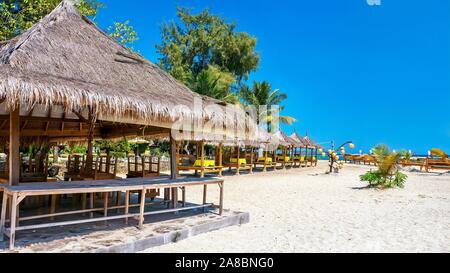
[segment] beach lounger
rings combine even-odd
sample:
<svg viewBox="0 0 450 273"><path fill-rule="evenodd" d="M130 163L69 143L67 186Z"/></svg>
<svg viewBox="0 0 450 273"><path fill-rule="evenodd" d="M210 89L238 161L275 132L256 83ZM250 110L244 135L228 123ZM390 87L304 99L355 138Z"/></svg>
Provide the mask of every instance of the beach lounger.
<svg viewBox="0 0 450 273"><path fill-rule="evenodd" d="M437 158L439 159L433 158L427 158L425 167L427 173L431 170L450 170L450 160L447 158Z"/></svg>
<svg viewBox="0 0 450 273"><path fill-rule="evenodd" d="M263 167L263 171L267 171L268 168L273 168L275 171L277 163L275 162L274 162L272 157L259 157L255 163L254 162L254 167L261 166Z"/></svg>
<svg viewBox="0 0 450 273"><path fill-rule="evenodd" d="M420 171L422 171L425 167L426 163L426 159L411 159L409 160L402 160L399 162L402 167L406 167L410 166L415 167L420 167Z"/></svg>
<svg viewBox="0 0 450 273"><path fill-rule="evenodd" d="M229 168L230 172L234 167L236 170L236 175L240 175L240 172L243 171L249 171L251 175L252 171L253 173L253 164L249 164L246 158L230 158L230 162L225 164L224 165L225 168Z"/></svg>
<svg viewBox="0 0 450 273"><path fill-rule="evenodd" d="M196 160L194 164L192 166L188 166L178 165L177 168L178 170L187 171L191 170L195 171L195 175L198 175L198 172L200 172L200 177L204 177L206 173L218 173L219 176L223 176L222 175L223 166L217 166L215 160L206 160L205 158L204 163L202 167L202 161L200 160Z"/></svg>
<svg viewBox="0 0 450 273"><path fill-rule="evenodd" d="M276 162L277 163L281 164L284 169L287 165L288 166L292 167L294 163L293 159L292 157L292 160L290 156L277 156L276 159L277 159Z"/></svg>

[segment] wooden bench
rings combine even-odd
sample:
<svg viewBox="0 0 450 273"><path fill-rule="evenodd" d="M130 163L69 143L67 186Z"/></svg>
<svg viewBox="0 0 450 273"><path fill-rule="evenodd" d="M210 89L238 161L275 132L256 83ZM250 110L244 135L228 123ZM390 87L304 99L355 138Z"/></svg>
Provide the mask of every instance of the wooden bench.
<svg viewBox="0 0 450 273"><path fill-rule="evenodd" d="M281 165L283 169L287 167L293 167L294 165L294 158L292 158L289 156L277 156L276 159L276 163L281 164Z"/></svg>
<svg viewBox="0 0 450 273"><path fill-rule="evenodd" d="M427 173L431 170L450 170L450 160L447 158L434 159L432 158L428 158L426 159L425 168Z"/></svg>
<svg viewBox="0 0 450 273"><path fill-rule="evenodd" d="M420 167L420 171L422 171L426 164L426 160L401 160L400 163L401 166L404 167L412 166L413 167Z"/></svg>
<svg viewBox="0 0 450 273"><path fill-rule="evenodd" d="M0 188L4 189L3 195L0 228L0 241L4 241L4 234L10 238L9 248L13 250L15 241L15 235L17 231L38 229L62 226L105 221L111 220L124 219L128 223L128 218L138 218L138 228L143 229L144 216L197 209L201 208L218 207L220 215L223 213L223 199L224 181L216 178L184 178L175 180L135 178L137 179L93 181L66 182L48 183L41 183L23 184L19 186L11 186L0 184ZM20 204L26 197L37 196L60 195L66 194L90 194L90 208L81 210L58 213L55 212L44 215L20 218L18 209ZM133 191L140 192L143 197L148 190L157 190L160 189L168 189L172 190L172 203L173 209L145 212L145 198L140 198L139 213L129 213L130 203L129 196L129 192ZM203 185L203 205L178 208L178 190L181 189L183 194L183 206L185 206L185 187ZM87 219L59 222L55 222L33 225L23 226L18 224L24 221L39 219L52 218L58 216L81 214L91 213L91 218ZM220 187L219 205L209 204L206 203L207 193L207 185L216 184ZM122 206L108 207L108 194L116 192L126 192L125 204ZM93 196L97 193L104 193L104 202L102 208L94 208ZM108 216L108 210L113 210L124 209L124 215ZM103 212L103 217L93 218L92 213L98 211ZM10 215L10 227L6 227L7 206ZM12 206L8 206L9 201Z"/></svg>
<svg viewBox="0 0 450 273"><path fill-rule="evenodd" d="M229 168L229 170L230 172L233 168L236 169L236 175L240 175L240 172L243 171L249 171L250 174L254 173L253 172L253 164L248 164L246 158L230 158L230 162L229 163L225 163L224 166L225 168Z"/></svg>
<svg viewBox="0 0 450 273"><path fill-rule="evenodd" d="M143 156L128 156L128 171L127 178L151 177L160 176L161 162L161 157Z"/></svg>
<svg viewBox="0 0 450 273"><path fill-rule="evenodd" d="M262 158L258 158L257 161L254 162L254 168L258 168L256 167L261 166L263 167L263 171L266 172L268 168L273 168L274 172L276 170L277 164L276 162L273 162L273 158L269 157L260 157Z"/></svg>

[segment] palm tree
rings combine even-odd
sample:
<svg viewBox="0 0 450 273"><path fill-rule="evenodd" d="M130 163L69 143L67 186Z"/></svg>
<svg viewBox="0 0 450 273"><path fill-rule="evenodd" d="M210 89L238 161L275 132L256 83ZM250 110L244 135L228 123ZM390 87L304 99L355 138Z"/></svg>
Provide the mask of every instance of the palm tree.
<svg viewBox="0 0 450 273"><path fill-rule="evenodd" d="M187 84L190 89L202 95L207 96L223 101L227 103L236 104L239 102L239 97L232 91L232 87L235 82L235 78L231 73L227 72L219 71L221 70L214 66L210 66L206 69L201 71L196 77L192 77L188 80Z"/></svg>
<svg viewBox="0 0 450 273"><path fill-rule="evenodd" d="M266 106L266 108L257 107L256 112L256 121L258 125L266 123L268 132L272 132L272 123L275 117L280 112L286 108L280 105L283 101L287 99L287 94L281 93L279 89L273 90L271 86L267 81L259 82L254 81L252 88L245 86L241 87L240 94L243 101L247 106ZM295 118L288 116L278 116L279 122L286 124L291 124L297 121ZM274 106L278 106L278 112Z"/></svg>

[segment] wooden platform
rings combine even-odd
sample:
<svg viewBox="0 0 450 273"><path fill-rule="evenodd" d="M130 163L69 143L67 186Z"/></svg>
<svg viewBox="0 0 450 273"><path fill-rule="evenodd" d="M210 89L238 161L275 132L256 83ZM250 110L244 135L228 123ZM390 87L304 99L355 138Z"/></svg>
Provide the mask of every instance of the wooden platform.
<svg viewBox="0 0 450 273"><path fill-rule="evenodd" d="M4 190L1 216L0 229L0 240L3 240L4 234L10 238L10 249L14 249L15 231L45 228L103 221L121 219L138 218L139 222L139 228L142 228L145 215L152 215L200 208L214 205L206 203L206 198L207 186L213 184L217 184L220 190L219 213L222 214L223 210L223 195L224 181L216 178L185 178L174 180L160 179L156 179L134 178L136 179L116 180L90 181L71 182L41 183L24 184L17 186L11 186L0 184L0 188ZM86 210L81 210L69 212L65 212L64 215L89 213L94 211L98 211L99 208L94 208L92 200L95 193L104 193L104 207L100 209L104 212L104 217L73 221L59 222L54 222L37 225L23 226L18 226L21 220L18 214L18 208L20 204L26 197L33 196L64 195L65 194L90 194L91 198L91 208ZM140 192L143 197L150 190L156 190L160 189L171 189L173 209L169 209L160 211L145 212L145 198L141 198L140 203L140 214L129 214L129 192L134 191ZM178 208L178 189L182 188L184 200L185 187L204 185L203 201L203 205L186 208L187 207ZM125 206L108 207L108 193L113 193L116 192L126 192ZM121 215L108 217L108 210L125 208L125 215ZM37 219L50 218L55 216L62 215L62 213L52 213L45 215L36 216L32 219ZM10 220L10 227L6 229L6 224L7 206L10 211ZM8 206L8 202L12 203Z"/></svg>

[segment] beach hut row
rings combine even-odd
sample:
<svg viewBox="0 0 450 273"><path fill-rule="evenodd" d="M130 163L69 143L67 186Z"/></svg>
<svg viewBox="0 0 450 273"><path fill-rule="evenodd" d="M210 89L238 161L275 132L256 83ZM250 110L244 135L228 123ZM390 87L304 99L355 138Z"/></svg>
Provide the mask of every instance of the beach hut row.
<svg viewBox="0 0 450 273"><path fill-rule="evenodd" d="M237 172L259 165L265 170L281 165L316 165L318 147L310 139L297 136L255 134L257 124L240 108L193 92L157 66L111 38L86 17L80 14L70 1L64 0L56 9L24 33L11 40L0 43L0 145L7 158L0 175L0 191L3 191L1 207L0 240L7 236L10 240L10 248L14 247L15 235L17 231L121 219L137 219L138 228L143 228L145 216L159 213L152 210L148 213L146 197L155 198L155 192L163 192L162 203L168 206L161 213L175 212L186 209L186 187L204 185L204 203L191 208L218 209L221 215L223 211L224 180L216 178L202 178L208 172L221 173L223 167L237 168ZM117 161L112 155L93 155L93 140L131 138L146 138L166 138L170 140L170 176L160 176L159 163L144 158L129 160L129 178L116 181ZM67 162L66 182L49 181L47 173L49 148L61 143L84 142L88 147L85 155L72 155ZM49 213L23 217L21 207L25 199L50 198ZM191 166L184 168L182 148L185 141L196 142L197 157ZM70 196L81 204L71 210L58 211L60 196ZM207 185L219 185L219 203L207 203ZM88 219L56 222L55 217L86 214ZM178 172L187 169L200 173L200 178L179 178ZM214 163L207 157L205 148L207 144L216 146ZM26 159L21 156L21 151L37 146L40 150ZM223 161L225 147L234 147L234 151ZM138 204L130 204L131 194L139 194ZM94 217L94 212L101 212L103 217Z"/></svg>
<svg viewBox="0 0 450 273"><path fill-rule="evenodd" d="M218 141L214 141L204 138L200 140L183 140L176 143L177 146L176 151L177 172L184 171L194 171L196 175L203 177L210 172L221 177L224 170L234 171L237 176L245 172L252 174L255 169L259 169L263 171L300 167L313 167L317 166L318 158L322 153L323 147L317 144L308 137L302 137L296 133L289 137L283 132L279 131L274 134L270 134L264 131L258 131L257 136L255 140L239 140L241 139ZM195 147L192 155L188 150L189 143ZM210 148L208 154L206 147Z"/></svg>

